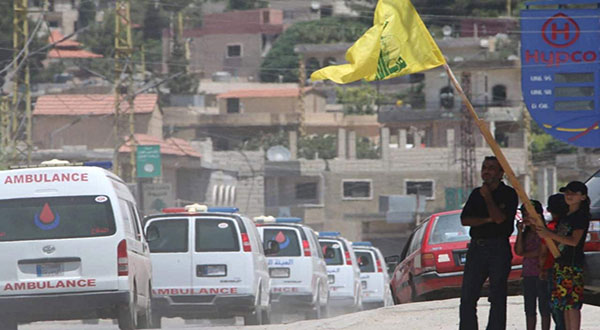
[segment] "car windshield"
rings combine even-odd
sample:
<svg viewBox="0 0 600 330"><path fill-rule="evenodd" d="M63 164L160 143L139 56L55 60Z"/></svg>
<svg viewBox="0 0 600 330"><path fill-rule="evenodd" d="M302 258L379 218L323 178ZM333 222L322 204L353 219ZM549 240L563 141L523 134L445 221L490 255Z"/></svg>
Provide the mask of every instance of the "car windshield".
<svg viewBox="0 0 600 330"><path fill-rule="evenodd" d="M297 231L293 229L280 229L276 228L270 229L264 228L264 234L263 245L266 250L267 246L267 242L272 240L278 242L280 249L278 253L269 255L269 257L290 256L301 256L301 251Z"/></svg>
<svg viewBox="0 0 600 330"><path fill-rule="evenodd" d="M239 251L239 247L238 230L236 229L235 222L231 220L221 219L196 219L196 242L195 252L216 252Z"/></svg>
<svg viewBox="0 0 600 330"><path fill-rule="evenodd" d="M370 273L375 272L375 269L373 256L371 252L365 251L355 251L355 253L360 270L361 273Z"/></svg>
<svg viewBox="0 0 600 330"><path fill-rule="evenodd" d="M107 196L99 196L80 196L13 199L0 201L0 241L38 240L43 239L60 239L114 235L116 229L111 204Z"/></svg>
<svg viewBox="0 0 600 330"><path fill-rule="evenodd" d="M462 225L460 219L460 213L456 213L454 214L440 215L435 221L432 232L429 239L429 244L436 244L454 242L466 241L470 240L469 231L470 227Z"/></svg>
<svg viewBox="0 0 600 330"><path fill-rule="evenodd" d="M325 260L327 265L342 265L343 263L343 255L342 248L339 242L335 241L320 241L320 244L322 248L323 252L323 253L326 257ZM333 250L333 254L331 258L327 258L327 254L326 253L327 247L331 248Z"/></svg>

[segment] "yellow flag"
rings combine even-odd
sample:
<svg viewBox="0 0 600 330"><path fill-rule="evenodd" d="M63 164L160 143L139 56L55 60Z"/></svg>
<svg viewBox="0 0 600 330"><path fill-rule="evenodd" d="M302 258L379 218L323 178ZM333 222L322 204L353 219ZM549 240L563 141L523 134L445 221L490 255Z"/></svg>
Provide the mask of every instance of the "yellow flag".
<svg viewBox="0 0 600 330"><path fill-rule="evenodd" d="M328 66L312 73L311 81L329 79L339 84L347 83L362 79L369 81L382 80L426 70L439 66L445 63L444 57L427 29L409 0L379 0L374 15L374 25L350 47L346 53L347 64Z"/></svg>

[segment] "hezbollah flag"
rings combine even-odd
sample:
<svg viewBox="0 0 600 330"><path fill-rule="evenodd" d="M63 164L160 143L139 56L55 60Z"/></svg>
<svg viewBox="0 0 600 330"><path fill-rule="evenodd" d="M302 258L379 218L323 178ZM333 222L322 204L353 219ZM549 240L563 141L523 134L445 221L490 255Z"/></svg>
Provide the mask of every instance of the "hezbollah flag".
<svg viewBox="0 0 600 330"><path fill-rule="evenodd" d="M312 73L310 78L314 81L328 79L341 84L363 79L370 81L387 79L422 71L436 67L445 63L444 57L409 0L379 0L374 15L374 25L347 50L346 57L348 64L329 66Z"/></svg>

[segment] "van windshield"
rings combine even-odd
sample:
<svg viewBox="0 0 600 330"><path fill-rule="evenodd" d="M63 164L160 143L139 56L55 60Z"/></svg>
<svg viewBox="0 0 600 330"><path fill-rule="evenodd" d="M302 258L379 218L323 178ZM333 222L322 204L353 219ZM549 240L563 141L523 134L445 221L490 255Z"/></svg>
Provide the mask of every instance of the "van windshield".
<svg viewBox="0 0 600 330"><path fill-rule="evenodd" d="M344 260L343 257L342 248L339 242L333 241L320 241L320 244L322 248L323 252L326 257L325 260L327 265L343 265ZM327 258L327 254L326 253L327 247L331 248L333 251L333 255L332 253L331 258Z"/></svg>
<svg viewBox="0 0 600 330"><path fill-rule="evenodd" d="M115 222L109 197L102 195L98 196L79 196L32 198L0 200L0 241L9 241L76 238L86 237L109 236L115 234Z"/></svg>
<svg viewBox="0 0 600 330"><path fill-rule="evenodd" d="M203 218L201 219L196 219L195 234L196 234L195 247L195 252L216 252L239 251L240 249L238 231L233 220L221 219L209 219Z"/></svg>
<svg viewBox="0 0 600 330"><path fill-rule="evenodd" d="M268 257L291 256L301 256L301 253L297 231L292 229L270 229L264 228L264 247L267 248L267 242L271 240L278 242L280 250L277 254L272 254Z"/></svg>

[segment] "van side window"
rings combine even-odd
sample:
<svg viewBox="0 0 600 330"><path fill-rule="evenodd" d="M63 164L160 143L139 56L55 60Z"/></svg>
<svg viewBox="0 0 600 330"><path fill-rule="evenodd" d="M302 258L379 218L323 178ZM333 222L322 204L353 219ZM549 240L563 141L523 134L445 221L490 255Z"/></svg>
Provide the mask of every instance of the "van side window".
<svg viewBox="0 0 600 330"><path fill-rule="evenodd" d="M188 252L188 242L189 238L188 229L188 219L167 219L169 220L155 221L148 226L148 229L155 227L159 233L158 238L149 242L149 248L152 253L173 253Z"/></svg>
<svg viewBox="0 0 600 330"><path fill-rule="evenodd" d="M322 249L320 244L318 240L318 238L312 230L311 233L311 238L312 236L314 243L315 241L315 245L317 252L318 256L322 259L324 259L324 257Z"/></svg>
<svg viewBox="0 0 600 330"><path fill-rule="evenodd" d="M131 215L131 218L133 222L133 226L135 230L136 235L136 239L141 241L142 237L141 232L142 234L142 229L141 225L140 218L137 211L135 206L132 202L128 201L127 200L127 204Z"/></svg>
<svg viewBox="0 0 600 330"><path fill-rule="evenodd" d="M119 203L121 214L122 212L123 220L122 218L125 233L131 236L134 236L136 231L134 228L134 225L132 220L132 216L126 201L121 199L119 199Z"/></svg>

